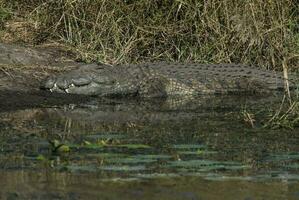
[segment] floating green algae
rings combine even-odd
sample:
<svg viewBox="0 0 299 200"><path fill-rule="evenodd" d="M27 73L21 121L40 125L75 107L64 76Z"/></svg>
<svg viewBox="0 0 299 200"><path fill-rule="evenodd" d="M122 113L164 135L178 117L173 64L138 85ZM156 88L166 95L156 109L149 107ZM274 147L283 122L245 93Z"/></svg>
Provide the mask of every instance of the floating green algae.
<svg viewBox="0 0 299 200"><path fill-rule="evenodd" d="M118 166L114 165L105 165L107 166L103 166L99 167L100 170L113 171L118 171L122 172L121 171L125 172L136 171L142 171L147 170L146 166L142 165L137 165L133 166L127 165Z"/></svg>
<svg viewBox="0 0 299 200"><path fill-rule="evenodd" d="M244 165L239 164L241 163L233 162L228 162L222 161L224 162L219 161L207 160L187 160L183 161L179 160L177 161L172 161L168 162L170 167L180 168L191 169L200 169L200 171L207 171L220 169L233 170L238 170L247 168L250 166Z"/></svg>
<svg viewBox="0 0 299 200"><path fill-rule="evenodd" d="M206 146L201 144L178 144L171 146L175 149L202 149L206 148Z"/></svg>

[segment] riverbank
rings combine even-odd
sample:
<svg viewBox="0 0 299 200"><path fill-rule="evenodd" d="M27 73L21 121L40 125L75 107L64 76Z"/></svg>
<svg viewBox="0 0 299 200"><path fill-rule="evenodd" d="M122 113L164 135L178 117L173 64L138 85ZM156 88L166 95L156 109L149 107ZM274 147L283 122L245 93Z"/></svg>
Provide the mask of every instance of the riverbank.
<svg viewBox="0 0 299 200"><path fill-rule="evenodd" d="M47 48L35 47L35 48L27 46L0 43L0 111L16 110L17 109L37 107L61 105L72 103L80 103L86 101L89 97L77 95L58 94L40 90L41 82L47 77L65 71L70 70L78 66L80 63L75 62L68 58L67 52L65 52L61 49L51 47Z"/></svg>
<svg viewBox="0 0 299 200"><path fill-rule="evenodd" d="M71 1L67 0L51 1L44 1L0 0L0 41L23 43L35 45L54 43L61 45L69 49L74 53L77 60L88 62L99 62L109 64L131 63L151 61L167 61L209 63L241 63L256 66L265 69L275 69L282 72L283 65L293 71L298 70L299 56L299 35L298 24L299 20L298 5L296 0L276 1L265 1L237 2L232 0L220 1L215 0L207 1L137 1L121 1L117 0L107 1Z"/></svg>

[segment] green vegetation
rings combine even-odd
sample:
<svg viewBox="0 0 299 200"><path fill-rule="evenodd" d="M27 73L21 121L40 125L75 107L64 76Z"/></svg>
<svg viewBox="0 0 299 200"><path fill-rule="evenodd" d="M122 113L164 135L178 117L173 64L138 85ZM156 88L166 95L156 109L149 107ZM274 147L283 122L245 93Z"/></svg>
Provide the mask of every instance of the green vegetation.
<svg viewBox="0 0 299 200"><path fill-rule="evenodd" d="M1 6L2 5L2 1L0 0L0 34L1 34L3 28L4 30L4 25L6 21L10 19L12 17L12 13L8 8Z"/></svg>
<svg viewBox="0 0 299 200"><path fill-rule="evenodd" d="M183 0L168 1L128 0L121 1L117 0L106 1L102 0L43 0L39 1L35 0L28 1L20 0L2 0L2 9L10 9L15 13L14 15L31 25L34 32L31 43L40 43L52 41L58 41L71 48L77 53L78 59L89 61L98 61L110 64L132 62L139 62L149 60L194 61L204 63L228 63L232 62L252 64L266 68L281 68L283 61L287 61L287 67L292 68L298 67L299 44L298 27L299 17L298 4L296 0L287 0L275 1L271 0L261 1L256 0L244 1L227 0L221 1L213 0L205 1Z"/></svg>
<svg viewBox="0 0 299 200"><path fill-rule="evenodd" d="M3 21L4 22L11 17L11 12L7 9L3 7L0 7L0 21L1 25L3 25Z"/></svg>

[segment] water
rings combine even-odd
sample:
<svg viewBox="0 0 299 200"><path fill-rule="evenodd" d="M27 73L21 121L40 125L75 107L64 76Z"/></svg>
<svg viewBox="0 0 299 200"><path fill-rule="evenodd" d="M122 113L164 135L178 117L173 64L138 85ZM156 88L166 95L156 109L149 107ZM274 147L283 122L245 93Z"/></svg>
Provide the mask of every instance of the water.
<svg viewBox="0 0 299 200"><path fill-rule="evenodd" d="M85 104L18 110L11 112L0 112L0 131L0 199L6 199L299 199L299 140L298 129L282 129L272 130L263 128L261 123L269 118L269 114L279 106L279 98L235 97L218 96L211 98L203 98L191 101L176 99L145 101L122 100L104 101L95 99ZM248 120L248 113L252 121Z"/></svg>

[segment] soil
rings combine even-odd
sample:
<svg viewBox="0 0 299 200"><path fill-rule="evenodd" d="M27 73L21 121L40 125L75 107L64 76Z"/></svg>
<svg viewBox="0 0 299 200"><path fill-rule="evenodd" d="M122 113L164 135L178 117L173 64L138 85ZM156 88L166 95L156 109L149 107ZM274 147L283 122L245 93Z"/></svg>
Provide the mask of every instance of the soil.
<svg viewBox="0 0 299 200"><path fill-rule="evenodd" d="M26 108L52 106L84 102L91 98L90 97L78 95L60 94L53 93L41 90L40 87L44 79L45 79L49 76L78 67L81 64L68 58L67 52L55 47L32 47L0 43L0 112Z"/></svg>

